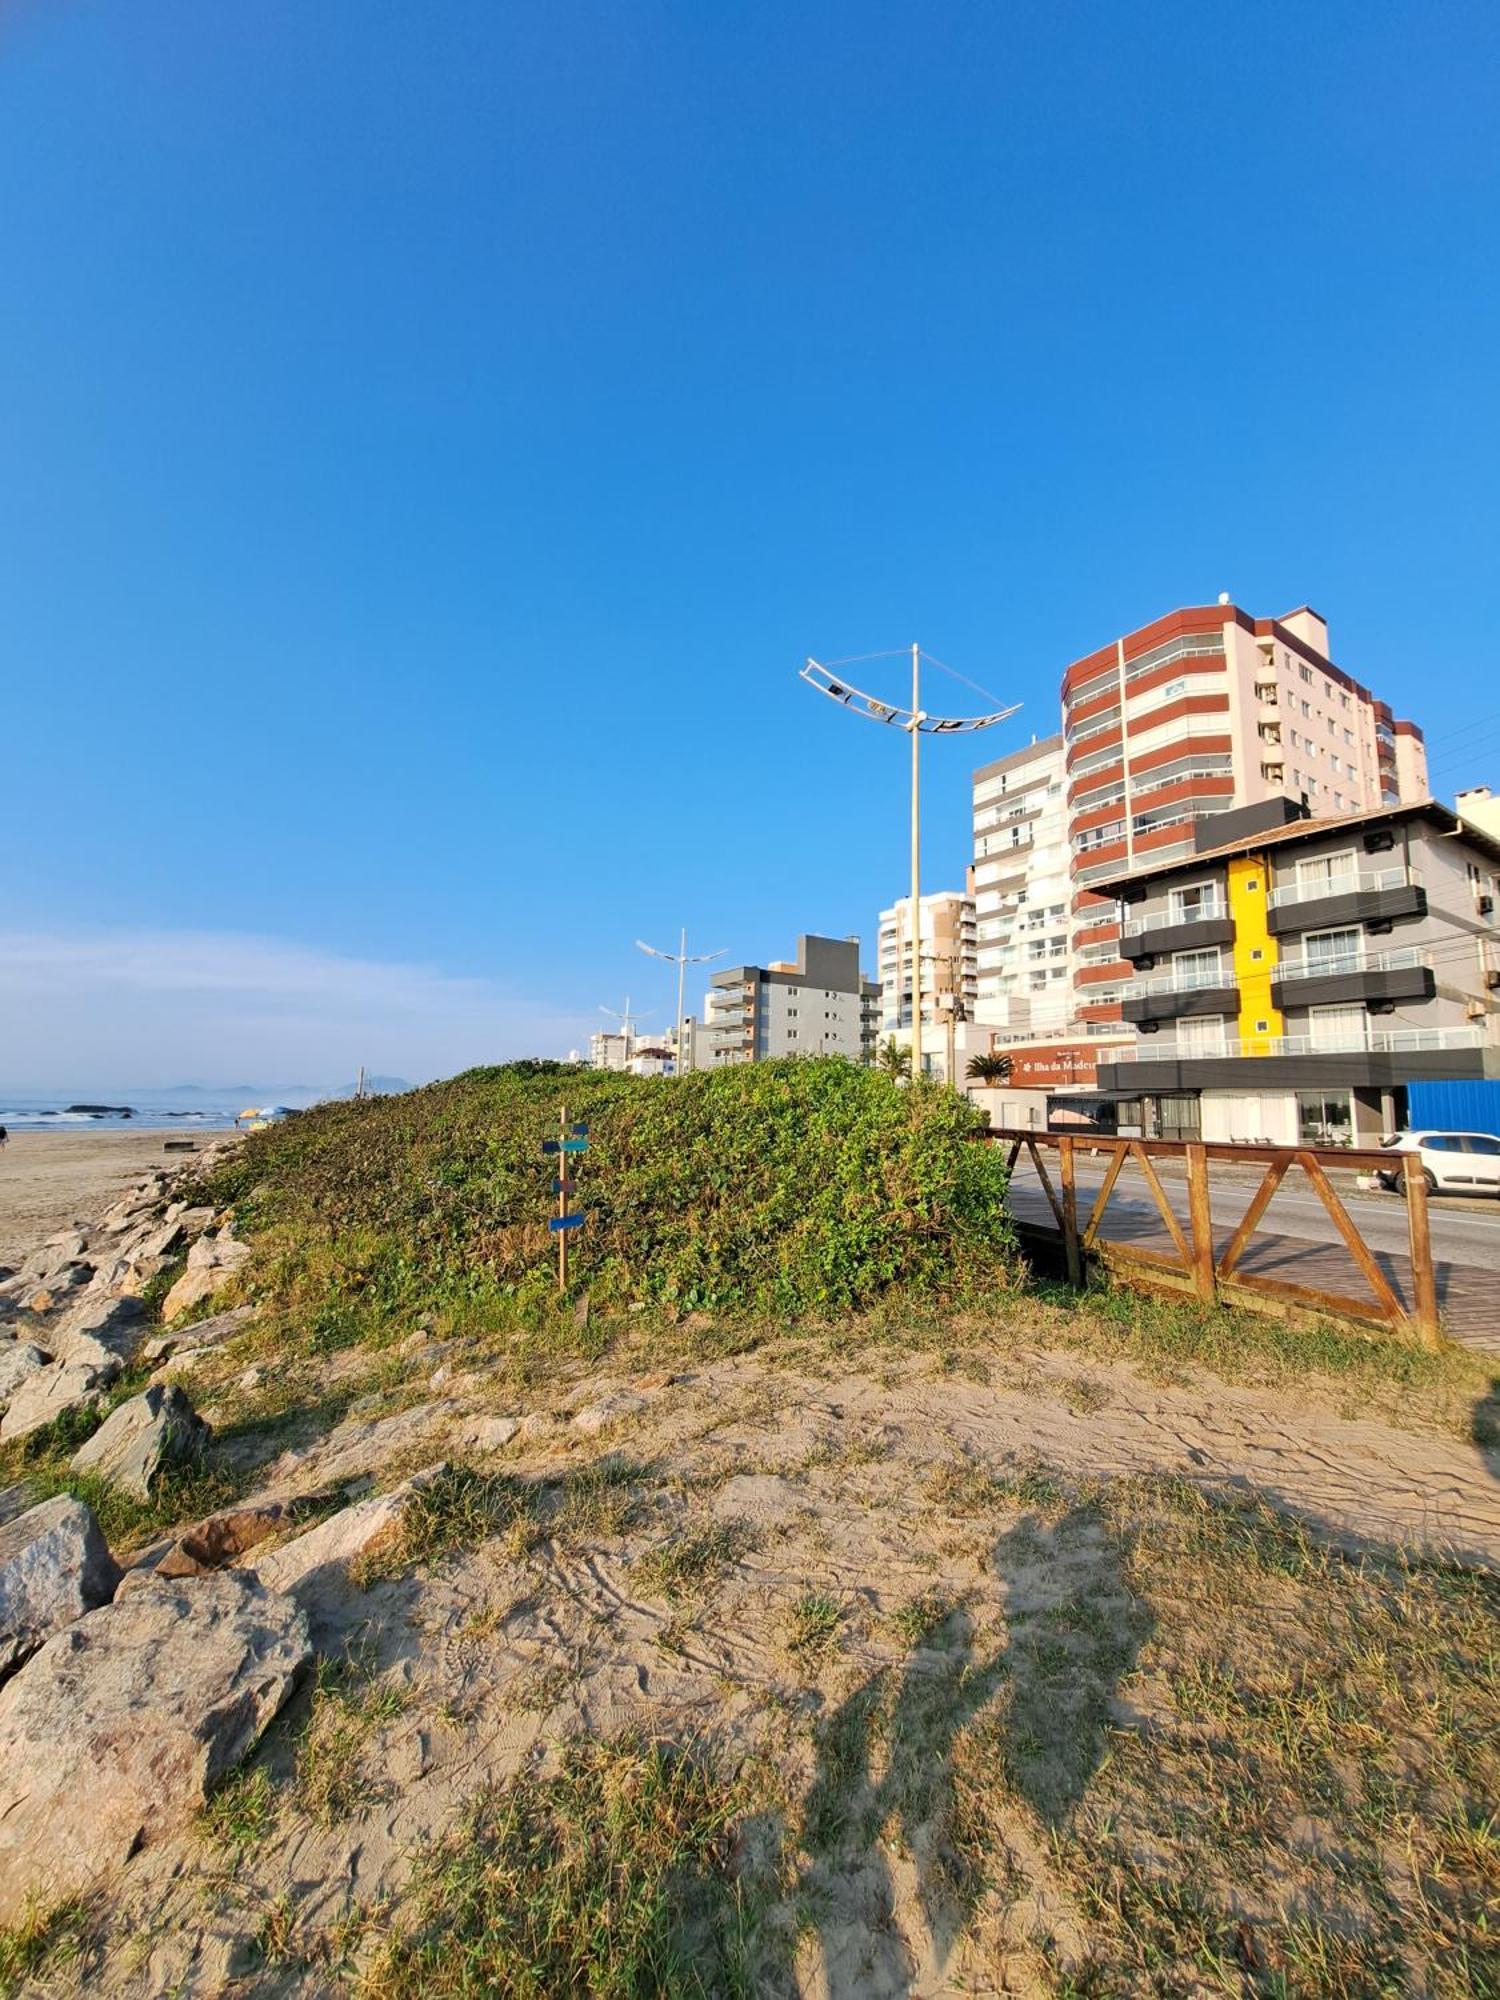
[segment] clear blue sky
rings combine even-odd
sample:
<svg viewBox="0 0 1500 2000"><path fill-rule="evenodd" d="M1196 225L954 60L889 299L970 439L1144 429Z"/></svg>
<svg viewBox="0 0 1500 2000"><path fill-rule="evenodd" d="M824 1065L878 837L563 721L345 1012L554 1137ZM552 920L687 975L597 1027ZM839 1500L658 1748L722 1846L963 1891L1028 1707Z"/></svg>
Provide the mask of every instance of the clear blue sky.
<svg viewBox="0 0 1500 2000"><path fill-rule="evenodd" d="M1500 776L1496 499L1500 344L1499 10L1486 4L909 6L344 0L12 0L0 15L0 628L5 680L0 929L27 937L25 975L0 975L0 1081L155 1078L373 1064L410 1075L531 1042L566 1045L601 1001L671 995L630 941L691 931L741 960L783 955L801 928L864 934L903 880L901 740L840 715L795 681L799 661L921 641L1026 709L985 745L992 756L1055 725L1059 668L1134 623L1225 589L1261 614L1311 601L1330 618L1336 658L1428 727L1438 788ZM961 880L970 756L952 743L931 758L928 886ZM385 1019L381 984L417 994Z"/></svg>

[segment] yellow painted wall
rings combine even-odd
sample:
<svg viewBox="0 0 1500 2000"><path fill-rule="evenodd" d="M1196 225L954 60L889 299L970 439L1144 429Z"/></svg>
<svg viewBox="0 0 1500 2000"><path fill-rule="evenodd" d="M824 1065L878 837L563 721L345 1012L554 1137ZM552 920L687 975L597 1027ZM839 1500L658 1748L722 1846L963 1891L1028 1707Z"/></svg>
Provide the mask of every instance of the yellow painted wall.
<svg viewBox="0 0 1500 2000"><path fill-rule="evenodd" d="M1270 1038L1284 1034L1284 1018L1272 1004L1271 981L1279 960L1279 944L1267 927L1268 867L1264 856L1250 855L1231 859L1228 864L1228 893L1230 913L1234 922L1233 963L1239 999L1238 1029L1241 1051L1247 1055L1270 1055Z"/></svg>

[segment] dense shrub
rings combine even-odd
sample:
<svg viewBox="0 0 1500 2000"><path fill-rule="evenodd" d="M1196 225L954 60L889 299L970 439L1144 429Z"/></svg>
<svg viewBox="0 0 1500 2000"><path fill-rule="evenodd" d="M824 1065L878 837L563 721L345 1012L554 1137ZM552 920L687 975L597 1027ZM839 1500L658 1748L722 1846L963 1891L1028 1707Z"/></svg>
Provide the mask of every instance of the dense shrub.
<svg viewBox="0 0 1500 2000"><path fill-rule="evenodd" d="M301 1259L319 1242L321 1275L343 1254L359 1282L334 1286L392 1307L429 1290L537 1289L551 1277L551 1161L539 1143L556 1132L560 1107L590 1125L590 1149L577 1168L587 1225L574 1237L575 1276L601 1304L630 1297L691 1309L821 1314L869 1307L896 1287L917 1297L947 1295L1007 1273L1011 1249L1002 1159L967 1136L980 1120L961 1096L929 1086L911 1090L841 1059L796 1059L660 1081L577 1070L536 1076L521 1066L481 1070L399 1097L332 1104L253 1136L214 1181L216 1196L237 1201L245 1227L269 1229Z"/></svg>

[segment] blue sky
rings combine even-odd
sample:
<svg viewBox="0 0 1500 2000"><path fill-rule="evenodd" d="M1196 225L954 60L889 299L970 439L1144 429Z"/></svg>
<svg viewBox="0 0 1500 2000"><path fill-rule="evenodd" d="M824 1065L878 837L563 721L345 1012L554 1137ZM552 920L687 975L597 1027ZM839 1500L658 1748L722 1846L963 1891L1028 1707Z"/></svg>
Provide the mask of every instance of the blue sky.
<svg viewBox="0 0 1500 2000"><path fill-rule="evenodd" d="M10 0L0 24L0 648L6 692L0 950L0 1083L349 1074L357 1061L412 1077L528 1047L565 1048L626 991L670 1016L670 981L631 949L680 925L743 960L783 955L803 928L865 935L905 869L901 740L840 715L795 681L799 661L921 642L1025 709L987 741L991 755L1054 727L1060 667L1135 623L1225 589L1260 614L1311 601L1330 619L1335 657L1429 729L1437 788L1500 778L1496 533L1500 167L1492 126L1500 17L1492 5L898 7L384 0ZM928 886L961 880L970 757L950 743L929 760Z"/></svg>

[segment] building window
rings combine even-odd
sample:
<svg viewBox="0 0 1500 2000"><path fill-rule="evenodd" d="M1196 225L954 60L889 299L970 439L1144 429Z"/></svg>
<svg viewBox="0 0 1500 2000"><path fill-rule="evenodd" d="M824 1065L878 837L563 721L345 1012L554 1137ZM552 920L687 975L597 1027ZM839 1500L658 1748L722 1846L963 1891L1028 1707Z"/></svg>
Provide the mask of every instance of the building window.
<svg viewBox="0 0 1500 2000"><path fill-rule="evenodd" d="M1171 893L1171 909L1174 919L1180 922L1193 922L1212 915L1216 912L1219 899L1216 885L1209 883L1174 889Z"/></svg>
<svg viewBox="0 0 1500 2000"><path fill-rule="evenodd" d="M1361 929L1357 926L1308 933L1303 939L1303 959L1309 974L1325 975L1358 969L1361 951Z"/></svg>
<svg viewBox="0 0 1500 2000"><path fill-rule="evenodd" d="M1186 989L1199 989L1212 988L1222 983L1223 975L1220 954L1216 948L1176 952L1173 956L1174 985Z"/></svg>
<svg viewBox="0 0 1500 2000"><path fill-rule="evenodd" d="M1345 1052L1361 1050L1368 1046L1368 1016L1363 1005L1348 1006L1322 1006L1309 1009L1309 1037L1311 1048L1318 1052Z"/></svg>
<svg viewBox="0 0 1500 2000"><path fill-rule="evenodd" d="M1340 853L1298 860L1296 864L1296 881L1298 888L1306 890L1328 889L1356 875L1352 849Z"/></svg>

